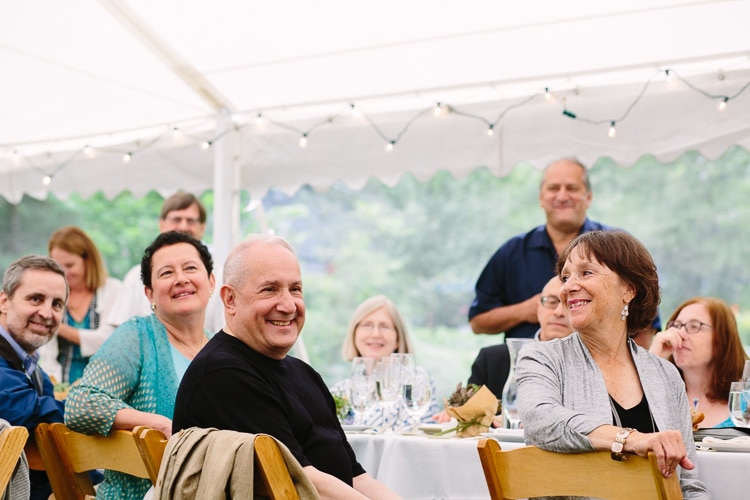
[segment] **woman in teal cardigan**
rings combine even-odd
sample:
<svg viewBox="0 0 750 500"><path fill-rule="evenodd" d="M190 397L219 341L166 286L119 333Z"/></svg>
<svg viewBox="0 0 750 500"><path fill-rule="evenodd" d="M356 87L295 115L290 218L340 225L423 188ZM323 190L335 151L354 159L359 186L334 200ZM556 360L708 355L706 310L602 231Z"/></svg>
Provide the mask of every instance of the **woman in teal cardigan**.
<svg viewBox="0 0 750 500"><path fill-rule="evenodd" d="M91 359L79 383L71 388L66 402L65 423L78 432L107 435L113 430L130 430L139 425L151 426L170 437L176 392L183 374L192 359L208 340L203 328L206 307L214 286L212 258L203 244L184 233L168 232L160 235L145 252L141 264L141 272L146 294L152 305L153 315L132 318L118 328ZM105 479L97 491L97 498L112 499L141 499L151 486L148 480L112 471L105 471Z"/></svg>

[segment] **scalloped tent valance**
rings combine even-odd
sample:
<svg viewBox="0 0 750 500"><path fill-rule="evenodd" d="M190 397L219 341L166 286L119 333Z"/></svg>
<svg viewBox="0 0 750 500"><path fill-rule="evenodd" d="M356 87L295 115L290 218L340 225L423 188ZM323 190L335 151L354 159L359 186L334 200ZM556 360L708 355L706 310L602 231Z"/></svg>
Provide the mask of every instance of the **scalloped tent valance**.
<svg viewBox="0 0 750 500"><path fill-rule="evenodd" d="M291 192L306 184L323 189L338 179L356 187L374 175L391 184L407 171L423 179L445 169L459 176L484 165L501 176L521 161L540 167L557 157L575 155L588 164L605 155L626 167L646 153L668 161L691 149L713 158L735 145L750 146L750 53L746 31L750 3L740 0L697 1L653 0L559 2L534 0L515 5L488 0L460 4L386 0L372 5L340 0L313 3L289 0L275 2L110 0L29 0L0 6L0 65L6 69L0 100L0 195L13 203L29 196L105 193L111 197L126 189L138 195L154 189L166 195L180 189L198 192L214 188L217 198L214 242L221 256L231 245L236 189L246 189L257 199L272 187Z"/></svg>

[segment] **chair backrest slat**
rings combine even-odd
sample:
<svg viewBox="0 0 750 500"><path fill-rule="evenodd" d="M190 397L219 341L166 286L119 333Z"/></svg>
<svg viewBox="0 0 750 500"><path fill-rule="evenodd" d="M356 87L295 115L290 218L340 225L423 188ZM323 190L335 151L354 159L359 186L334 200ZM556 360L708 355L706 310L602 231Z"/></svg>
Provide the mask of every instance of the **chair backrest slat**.
<svg viewBox="0 0 750 500"><path fill-rule="evenodd" d="M107 469L125 473L142 478L150 478L149 474L133 435L132 431L116 430L111 432L109 436L87 435L75 432L61 423L39 424L36 429L37 442L56 500L80 500L96 494L87 471L98 469Z"/></svg>
<svg viewBox="0 0 750 500"><path fill-rule="evenodd" d="M256 435L254 445L256 474L254 484L257 493L261 485L266 489L265 493L273 500L297 500L299 497L282 454L276 441L270 435Z"/></svg>
<svg viewBox="0 0 750 500"><path fill-rule="evenodd" d="M543 496L583 496L625 500L635 498L670 500L683 499L676 473L667 479L662 476L658 468L655 456L651 453L648 458L633 456L622 462L612 460L609 452L565 453L556 453L529 446L507 451L502 451L498 442L492 439L484 439L479 442L478 449L489 490L493 500L514 499Z"/></svg>
<svg viewBox="0 0 750 500"><path fill-rule="evenodd" d="M28 431L25 427L17 426L11 426L4 429L0 435L0 497L5 490L12 476L28 438Z"/></svg>

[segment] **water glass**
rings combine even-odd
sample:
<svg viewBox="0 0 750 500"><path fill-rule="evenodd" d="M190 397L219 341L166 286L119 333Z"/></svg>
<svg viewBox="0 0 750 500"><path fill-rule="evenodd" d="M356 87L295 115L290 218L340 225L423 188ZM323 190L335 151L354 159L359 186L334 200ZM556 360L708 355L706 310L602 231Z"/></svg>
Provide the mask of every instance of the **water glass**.
<svg viewBox="0 0 750 500"><path fill-rule="evenodd" d="M729 412L732 421L736 427L750 427L750 382L740 382L731 382L728 402Z"/></svg>
<svg viewBox="0 0 750 500"><path fill-rule="evenodd" d="M375 380L373 372L375 365L375 359L367 357L355 357L352 361L350 369L350 389L349 399L354 412L354 425L361 425L365 423L365 415L375 401Z"/></svg>
<svg viewBox="0 0 750 500"><path fill-rule="evenodd" d="M742 381L746 382L750 382L750 360L746 360L744 366L742 376Z"/></svg>
<svg viewBox="0 0 750 500"><path fill-rule="evenodd" d="M503 428L516 429L522 428L518 407L518 388L515 373L515 368L518 355L520 351L528 342L532 342L534 339L524 338L515 338L513 339L506 339L510 356L510 372L502 393L502 416Z"/></svg>
<svg viewBox="0 0 750 500"><path fill-rule="evenodd" d="M416 367L413 374L409 379L405 378L403 384L403 404L410 417L409 422L413 428L418 427L422 418L430 407L432 402L432 386L429 374L424 368Z"/></svg>

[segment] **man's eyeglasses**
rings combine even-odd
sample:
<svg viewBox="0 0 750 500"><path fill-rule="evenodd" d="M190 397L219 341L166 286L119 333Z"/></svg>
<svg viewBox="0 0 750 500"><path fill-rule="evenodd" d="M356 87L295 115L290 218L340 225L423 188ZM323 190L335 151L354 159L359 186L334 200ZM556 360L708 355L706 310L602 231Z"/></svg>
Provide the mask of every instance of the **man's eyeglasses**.
<svg viewBox="0 0 750 500"><path fill-rule="evenodd" d="M541 304L546 308L550 309L554 309L560 304L561 300L559 297L551 295L541 296Z"/></svg>
<svg viewBox="0 0 750 500"><path fill-rule="evenodd" d="M387 333L392 331L395 329L392 325L384 323L375 324L370 322L359 324L357 328L367 333L371 332L377 327L381 333Z"/></svg>
<svg viewBox="0 0 750 500"><path fill-rule="evenodd" d="M166 218L166 222L170 224L178 226L182 224L183 221L190 227L200 224L202 222L196 218L188 218L176 216L171 216Z"/></svg>
<svg viewBox="0 0 750 500"><path fill-rule="evenodd" d="M695 320L691 320L683 323L676 321L671 321L666 324L668 329L673 327L677 329L684 328L688 334L695 334L699 332L703 326L704 327L712 328L712 325Z"/></svg>

